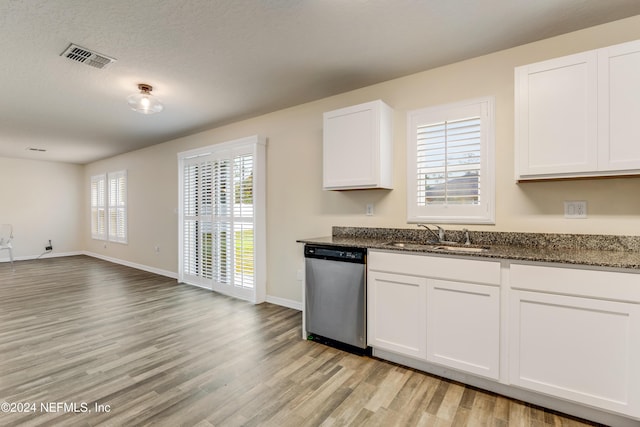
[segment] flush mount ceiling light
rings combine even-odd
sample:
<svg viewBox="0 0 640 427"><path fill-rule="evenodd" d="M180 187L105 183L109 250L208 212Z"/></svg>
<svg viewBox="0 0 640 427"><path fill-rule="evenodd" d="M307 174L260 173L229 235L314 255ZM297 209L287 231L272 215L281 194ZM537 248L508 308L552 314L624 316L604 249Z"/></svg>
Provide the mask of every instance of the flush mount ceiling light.
<svg viewBox="0 0 640 427"><path fill-rule="evenodd" d="M152 114L160 112L163 110L163 106L162 102L151 94L152 86L147 84L142 83L137 85L140 93L130 95L127 99L130 107L136 111L145 114Z"/></svg>

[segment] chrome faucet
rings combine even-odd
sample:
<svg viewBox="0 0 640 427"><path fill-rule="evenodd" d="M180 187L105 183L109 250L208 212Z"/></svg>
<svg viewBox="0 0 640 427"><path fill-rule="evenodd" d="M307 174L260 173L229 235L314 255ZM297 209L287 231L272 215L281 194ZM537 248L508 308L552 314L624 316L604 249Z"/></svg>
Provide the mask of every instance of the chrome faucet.
<svg viewBox="0 0 640 427"><path fill-rule="evenodd" d="M471 244L470 239L469 230L465 228L462 231L464 236L465 242L464 240L464 245L469 245Z"/></svg>
<svg viewBox="0 0 640 427"><path fill-rule="evenodd" d="M418 227L422 227L426 229L429 232L436 238L438 243L441 243L445 241L445 230L441 227L437 225L434 226L438 229L438 233L437 233L430 228L425 224L418 224Z"/></svg>

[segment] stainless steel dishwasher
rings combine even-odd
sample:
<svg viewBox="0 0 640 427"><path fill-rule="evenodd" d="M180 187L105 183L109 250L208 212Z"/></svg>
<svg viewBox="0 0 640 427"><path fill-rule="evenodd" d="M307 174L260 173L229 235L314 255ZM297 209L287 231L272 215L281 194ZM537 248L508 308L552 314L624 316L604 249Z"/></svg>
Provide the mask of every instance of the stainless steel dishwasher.
<svg viewBox="0 0 640 427"><path fill-rule="evenodd" d="M368 353L366 337L366 249L345 247L327 246L307 244L305 248L305 317L306 329L309 339L361 354Z"/></svg>

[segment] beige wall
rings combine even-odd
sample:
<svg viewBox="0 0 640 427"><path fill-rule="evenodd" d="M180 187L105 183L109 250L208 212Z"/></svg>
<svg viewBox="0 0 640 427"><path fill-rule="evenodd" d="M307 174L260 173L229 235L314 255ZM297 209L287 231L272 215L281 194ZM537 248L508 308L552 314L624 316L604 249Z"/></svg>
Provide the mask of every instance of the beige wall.
<svg viewBox="0 0 640 427"><path fill-rule="evenodd" d="M84 176L85 186L84 191L87 223L84 249L90 253L109 258L113 258L135 264L151 267L155 269L177 273L177 226L178 182L176 148L171 144L161 144L87 165ZM90 176L127 169L128 189L128 244L122 244L92 239L89 231L90 215L89 206L90 190L89 186Z"/></svg>
<svg viewBox="0 0 640 427"><path fill-rule="evenodd" d="M296 239L330 234L332 225L360 226L413 227L406 223L405 188L406 111L414 109L488 95L496 96L497 203L496 226L468 227L477 230L624 234L640 234L640 179L621 179L515 184L513 163L514 107L513 76L515 66L640 38L640 16L538 42L413 75L214 129L157 146L88 165L85 171L85 184L92 174L126 168L129 172L129 245L110 244L105 248L86 234L85 247L89 251L173 272L177 270L178 241L177 206L177 152L256 134L267 136L268 295L296 302L301 300L301 283L295 279L303 262L301 245L295 243ZM340 192L325 192L321 190L322 168L322 112L330 110L381 98L394 108L395 186L393 191L377 190ZM563 200L588 200L589 218L581 220L563 219ZM366 203L375 203L375 216L367 217L364 213ZM155 244L161 247L160 253L153 252Z"/></svg>
<svg viewBox="0 0 640 427"><path fill-rule="evenodd" d="M55 250L46 256L81 252L83 244L84 216L83 205L83 167L78 165L18 159L0 158L0 223L11 223L14 228L14 257L19 258L32 258L42 254L50 239ZM8 253L3 250L0 254L1 259L8 258Z"/></svg>

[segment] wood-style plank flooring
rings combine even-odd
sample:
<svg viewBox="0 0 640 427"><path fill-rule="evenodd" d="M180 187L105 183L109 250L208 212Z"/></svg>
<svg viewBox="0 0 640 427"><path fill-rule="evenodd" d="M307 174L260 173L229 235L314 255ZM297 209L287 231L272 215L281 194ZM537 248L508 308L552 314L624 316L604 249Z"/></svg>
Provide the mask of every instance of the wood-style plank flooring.
<svg viewBox="0 0 640 427"><path fill-rule="evenodd" d="M194 287L176 284L175 280L84 256L17 262L15 274L6 263L0 264L0 403L35 405L14 413L0 412L0 426L42 425L89 426L97 425L226 426L506 426L572 426L591 425L519 402L376 359L357 356L301 339L301 312L266 303L256 306Z"/></svg>

